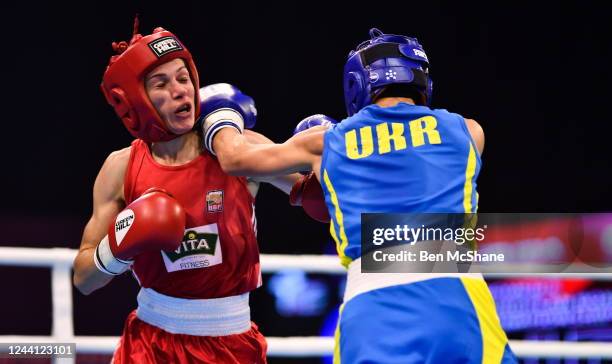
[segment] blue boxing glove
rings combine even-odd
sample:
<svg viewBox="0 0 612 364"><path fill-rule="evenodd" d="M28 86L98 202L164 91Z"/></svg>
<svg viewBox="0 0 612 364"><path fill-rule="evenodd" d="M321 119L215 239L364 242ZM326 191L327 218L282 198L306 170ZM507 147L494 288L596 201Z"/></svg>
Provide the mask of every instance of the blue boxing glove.
<svg viewBox="0 0 612 364"><path fill-rule="evenodd" d="M238 88L226 83L219 83L203 87L199 90L200 96L200 106L201 112L197 124L203 131L204 147L214 155L213 144L214 135L220 130L227 127L231 127L236 128L241 134L244 128L251 128L256 124L257 109L256 111L254 100L250 97L242 93Z"/></svg>
<svg viewBox="0 0 612 364"><path fill-rule="evenodd" d="M313 172L299 172L304 175L293 185L289 195L289 201L292 206L302 206L305 212L312 218L320 222L329 223L330 218L325 200L324 193L320 184ZM323 126L330 127L337 123L337 121L327 116L321 114L317 114L306 118L299 122L294 130L294 135L316 126Z"/></svg>
<svg viewBox="0 0 612 364"><path fill-rule="evenodd" d="M313 127L318 126L325 126L329 127L337 123L337 121L325 115L321 114L317 114L308 117L299 122L293 132L294 135L298 133L306 130Z"/></svg>
<svg viewBox="0 0 612 364"><path fill-rule="evenodd" d="M334 119L322 114L316 114L305 118L299 122L295 128L293 133L294 135L316 126L327 126L328 128L337 123L338 122ZM304 175L306 175L310 172L304 171L299 172Z"/></svg>

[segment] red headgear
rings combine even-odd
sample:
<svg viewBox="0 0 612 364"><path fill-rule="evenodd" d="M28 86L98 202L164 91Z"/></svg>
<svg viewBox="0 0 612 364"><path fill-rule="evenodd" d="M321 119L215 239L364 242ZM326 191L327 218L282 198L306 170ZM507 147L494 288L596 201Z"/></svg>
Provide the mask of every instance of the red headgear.
<svg viewBox="0 0 612 364"><path fill-rule="evenodd" d="M173 59L180 58L184 60L194 86L194 95L195 117L198 117L200 111L199 92L199 80L197 71L191 55L185 46L170 32L162 28L155 28L152 34L145 36L137 33L137 22L136 20L134 34L128 46L127 42L113 43L113 48L120 54L112 56L103 77L101 88L107 100L132 135L147 142L155 142L166 141L179 137L167 129L164 122L150 100L145 89L145 76L156 67Z"/></svg>

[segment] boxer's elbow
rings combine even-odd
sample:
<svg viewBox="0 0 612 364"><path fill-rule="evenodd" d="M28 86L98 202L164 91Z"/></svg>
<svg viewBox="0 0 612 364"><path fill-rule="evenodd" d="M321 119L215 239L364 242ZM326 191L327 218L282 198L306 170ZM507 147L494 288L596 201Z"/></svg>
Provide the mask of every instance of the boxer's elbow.
<svg viewBox="0 0 612 364"><path fill-rule="evenodd" d="M90 251L81 251L75 260L73 267L74 271L73 278L73 284L78 291L85 295L88 295L107 284L112 280L112 276L108 276L98 270L93 262L93 258L90 253Z"/></svg>
<svg viewBox="0 0 612 364"><path fill-rule="evenodd" d="M95 291L96 290L92 288L88 288L82 285L75 285L78 291L82 294L86 296L90 295L91 293Z"/></svg>
<svg viewBox="0 0 612 364"><path fill-rule="evenodd" d="M105 276L101 277L95 273L86 277L78 275L76 272L73 278L73 283L77 290L84 295L88 295L101 288L108 284L112 277L107 277Z"/></svg>
<svg viewBox="0 0 612 364"><path fill-rule="evenodd" d="M74 285L80 293L84 295L88 295L95 291L95 288L89 284L87 284L87 281L83 279L81 275L76 272L75 272L73 276L73 283Z"/></svg>

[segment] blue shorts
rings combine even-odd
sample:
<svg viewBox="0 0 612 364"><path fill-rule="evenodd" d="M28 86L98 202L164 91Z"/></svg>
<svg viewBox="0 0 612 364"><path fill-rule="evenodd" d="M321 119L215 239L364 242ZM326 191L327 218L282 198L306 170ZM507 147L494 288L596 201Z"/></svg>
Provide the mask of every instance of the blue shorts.
<svg viewBox="0 0 612 364"><path fill-rule="evenodd" d="M469 278L436 278L413 283L382 288L359 294L342 305L336 335L336 347L333 364L372 364L376 363L393 364L421 363L425 364L452 363L486 364L493 363L517 363L517 359L508 346L508 340L500 324L493 299L484 280Z"/></svg>

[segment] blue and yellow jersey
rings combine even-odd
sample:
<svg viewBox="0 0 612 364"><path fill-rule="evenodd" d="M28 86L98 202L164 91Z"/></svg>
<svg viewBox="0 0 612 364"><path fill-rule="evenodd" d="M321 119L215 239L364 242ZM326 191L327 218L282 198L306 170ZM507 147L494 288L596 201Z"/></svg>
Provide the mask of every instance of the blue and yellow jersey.
<svg viewBox="0 0 612 364"><path fill-rule="evenodd" d="M360 229L360 213L407 212L476 213L478 199L476 189L476 180L480 170L481 160L462 116L440 109L433 110L427 107L400 103L395 106L386 108L370 105L326 131L321 168L321 183L325 192L326 202L332 219L330 229L331 234L336 242L339 255L345 266L361 256Z"/></svg>

